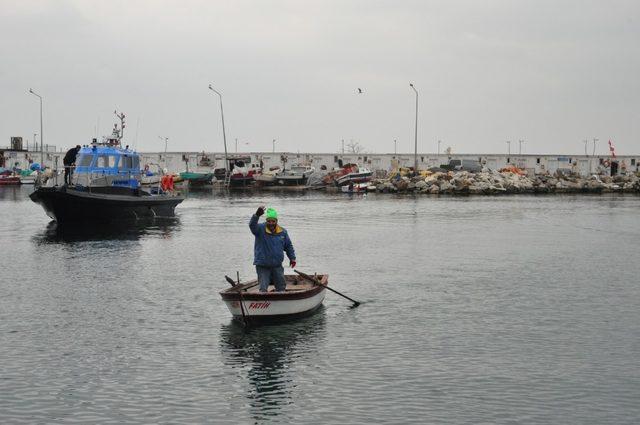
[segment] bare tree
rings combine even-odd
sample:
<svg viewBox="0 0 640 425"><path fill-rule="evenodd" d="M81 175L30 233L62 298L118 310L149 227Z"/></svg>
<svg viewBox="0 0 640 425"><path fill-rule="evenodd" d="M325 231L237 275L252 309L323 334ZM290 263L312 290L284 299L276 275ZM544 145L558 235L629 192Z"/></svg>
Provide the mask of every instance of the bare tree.
<svg viewBox="0 0 640 425"><path fill-rule="evenodd" d="M349 153L359 154L360 153L364 153L365 149L362 145L355 141L351 140L350 142L346 144L346 152Z"/></svg>

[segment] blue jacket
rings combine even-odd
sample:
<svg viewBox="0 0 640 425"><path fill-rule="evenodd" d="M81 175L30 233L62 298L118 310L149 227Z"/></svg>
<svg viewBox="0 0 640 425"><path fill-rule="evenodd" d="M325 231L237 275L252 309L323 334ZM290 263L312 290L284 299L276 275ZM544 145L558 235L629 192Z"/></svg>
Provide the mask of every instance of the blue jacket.
<svg viewBox="0 0 640 425"><path fill-rule="evenodd" d="M254 250L254 265L270 267L281 266L284 259L284 253L285 251L290 261L295 261L295 252L287 231L278 225L273 233L266 227L266 223L262 223L258 224L259 217L255 214L250 218L249 228L255 237Z"/></svg>

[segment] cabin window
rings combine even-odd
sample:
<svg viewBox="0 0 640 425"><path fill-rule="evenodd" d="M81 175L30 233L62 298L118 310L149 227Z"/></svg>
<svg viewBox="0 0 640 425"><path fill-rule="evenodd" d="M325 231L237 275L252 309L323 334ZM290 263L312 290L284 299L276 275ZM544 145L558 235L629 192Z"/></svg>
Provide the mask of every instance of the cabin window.
<svg viewBox="0 0 640 425"><path fill-rule="evenodd" d="M540 158L536 158L536 164L540 164L541 160Z"/></svg>
<svg viewBox="0 0 640 425"><path fill-rule="evenodd" d="M636 159L631 159L630 161L630 165L632 165L632 166L636 164Z"/></svg>
<svg viewBox="0 0 640 425"><path fill-rule="evenodd" d="M133 168L132 159L131 157L127 156L121 156L120 159L118 167L119 170L125 170Z"/></svg>
<svg viewBox="0 0 640 425"><path fill-rule="evenodd" d="M507 158L507 163L510 163L510 158Z"/></svg>
<svg viewBox="0 0 640 425"><path fill-rule="evenodd" d="M110 168L114 167L115 163L115 155L99 154L97 160L96 167L101 168Z"/></svg>
<svg viewBox="0 0 640 425"><path fill-rule="evenodd" d="M140 168L139 159L137 156L132 158L132 168L135 170L139 170Z"/></svg>
<svg viewBox="0 0 640 425"><path fill-rule="evenodd" d="M90 166L93 159L93 155L81 155L80 158L77 163L77 166L86 167Z"/></svg>

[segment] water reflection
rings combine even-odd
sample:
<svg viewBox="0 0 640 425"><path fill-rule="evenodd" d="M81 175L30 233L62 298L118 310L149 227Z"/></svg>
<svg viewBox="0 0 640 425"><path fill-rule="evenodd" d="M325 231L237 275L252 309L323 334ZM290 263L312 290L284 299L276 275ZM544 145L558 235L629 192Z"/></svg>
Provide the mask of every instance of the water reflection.
<svg viewBox="0 0 640 425"><path fill-rule="evenodd" d="M295 379L300 378L300 373L296 373L296 360L300 358L313 359L317 354L318 345L326 338L326 318L323 306L316 314L292 323L254 328L247 330L240 324L235 321L221 327L221 339L220 343L223 361L226 366L247 371L248 384L247 397L253 418L257 421L273 419L279 415L283 407L294 402L292 392L296 386Z"/></svg>
<svg viewBox="0 0 640 425"><path fill-rule="evenodd" d="M165 239L171 238L176 231L180 229L180 220L175 216L174 218L158 218L145 220L127 221L112 223L67 223L63 224L52 221L48 224L44 231L34 236L35 243L51 243L105 240L137 240L142 237L151 235Z"/></svg>
<svg viewBox="0 0 640 425"><path fill-rule="evenodd" d="M186 186L180 191L182 195L186 198L207 198L211 197L215 193L215 189L213 185L206 185L202 186L194 186L192 187Z"/></svg>
<svg viewBox="0 0 640 425"><path fill-rule="evenodd" d="M22 190L21 186L17 185L16 186L12 186L6 185L8 186L0 186L0 200L20 201L24 201L24 194Z"/></svg>

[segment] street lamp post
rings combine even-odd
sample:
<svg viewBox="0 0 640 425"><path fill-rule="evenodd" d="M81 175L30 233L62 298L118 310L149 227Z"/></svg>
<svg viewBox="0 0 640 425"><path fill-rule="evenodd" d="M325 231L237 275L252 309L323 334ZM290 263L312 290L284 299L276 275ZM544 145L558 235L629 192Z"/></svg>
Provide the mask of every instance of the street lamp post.
<svg viewBox="0 0 640 425"><path fill-rule="evenodd" d="M440 155L441 145L441 140L438 140L438 147L437 152L438 156Z"/></svg>
<svg viewBox="0 0 640 425"><path fill-rule="evenodd" d="M394 154L398 155L397 154L397 141L398 140L394 139Z"/></svg>
<svg viewBox="0 0 640 425"><path fill-rule="evenodd" d="M596 143L600 140L597 138L593 138L593 149L592 156L595 156L596 147Z"/></svg>
<svg viewBox="0 0 640 425"><path fill-rule="evenodd" d="M37 140L36 142L37 133L34 133L33 141L34 145L34 150L37 150Z"/></svg>
<svg viewBox="0 0 640 425"><path fill-rule="evenodd" d="M511 153L510 148L511 141L506 141L506 143L508 147L508 155L510 156Z"/></svg>
<svg viewBox="0 0 640 425"><path fill-rule="evenodd" d="M272 152L275 153L275 147L276 139L273 139L272 142Z"/></svg>
<svg viewBox="0 0 640 425"><path fill-rule="evenodd" d="M584 146L585 156L589 157L588 156L587 147L588 141L586 138L584 141L583 139Z"/></svg>
<svg viewBox="0 0 640 425"><path fill-rule="evenodd" d="M30 88L28 92L38 97L40 102L40 125L41 129L40 138L40 146L41 160L40 158L41 164L41 168L44 168L44 163L43 142L43 99L40 95L36 93Z"/></svg>
<svg viewBox="0 0 640 425"><path fill-rule="evenodd" d="M223 108L222 97L220 93L213 88L211 84L209 84L209 89L211 90L219 96L220 102L221 115L223 132L223 138L225 154L225 172L227 175L229 171L228 168L229 165L228 162L227 146L226 141L226 135L224 119Z"/></svg>
<svg viewBox="0 0 640 425"><path fill-rule="evenodd" d="M166 169L167 165L167 155L168 141L168 137L158 136L161 141L164 141L165 145L164 154L164 166Z"/></svg>
<svg viewBox="0 0 640 425"><path fill-rule="evenodd" d="M165 157L165 162L166 160L167 151L168 143L168 137L158 136L160 139L161 140L165 142L165 147L164 151Z"/></svg>
<svg viewBox="0 0 640 425"><path fill-rule="evenodd" d="M417 175L418 171L417 150L417 139L418 117L418 92L412 83L410 83L410 86L413 90L415 92L416 98L415 113L416 111L415 126L415 130L414 151L414 175Z"/></svg>
<svg viewBox="0 0 640 425"><path fill-rule="evenodd" d="M523 154L522 153L522 145L524 142L524 140L519 140L519 155Z"/></svg>

